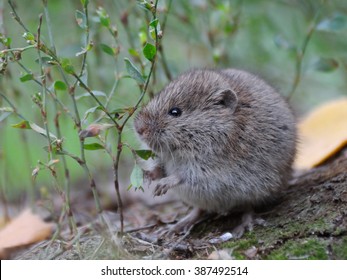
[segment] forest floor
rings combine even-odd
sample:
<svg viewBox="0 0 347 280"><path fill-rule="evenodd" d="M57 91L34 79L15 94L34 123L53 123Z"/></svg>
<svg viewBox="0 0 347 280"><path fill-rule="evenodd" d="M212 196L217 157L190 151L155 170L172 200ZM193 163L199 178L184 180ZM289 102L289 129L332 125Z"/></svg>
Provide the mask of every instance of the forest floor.
<svg viewBox="0 0 347 280"><path fill-rule="evenodd" d="M93 211L93 197L86 191L81 190L72 195L73 212L77 223L78 235L71 235L67 225L61 225L61 235L53 240L47 240L13 252L10 258L19 259L347 259L347 152L343 152L328 163L295 176L286 191L278 202L256 216L265 220L265 225L257 225L240 239L231 238L232 229L240 223L241 214L218 217L214 216L198 224L186 234L161 237L160 233L191 210L173 198L157 204L150 204L138 200L124 206L124 235L119 234L120 218L113 204L108 205L102 214L96 215Z"/></svg>

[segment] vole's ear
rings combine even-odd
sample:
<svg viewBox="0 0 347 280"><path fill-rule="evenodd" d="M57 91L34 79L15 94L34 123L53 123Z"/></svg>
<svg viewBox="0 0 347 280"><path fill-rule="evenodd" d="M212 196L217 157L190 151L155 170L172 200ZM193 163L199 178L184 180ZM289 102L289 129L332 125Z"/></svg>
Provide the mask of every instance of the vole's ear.
<svg viewBox="0 0 347 280"><path fill-rule="evenodd" d="M229 108L232 112L232 113L234 112L236 108L238 103L238 99L234 91L230 89L225 89L218 91L215 95L217 100L216 104L225 106Z"/></svg>

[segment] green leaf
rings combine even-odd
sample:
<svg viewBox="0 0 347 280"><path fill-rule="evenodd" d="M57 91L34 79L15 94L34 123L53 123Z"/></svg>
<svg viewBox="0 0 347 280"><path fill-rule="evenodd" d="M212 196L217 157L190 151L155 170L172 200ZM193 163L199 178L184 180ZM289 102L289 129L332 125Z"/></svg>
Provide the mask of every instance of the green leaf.
<svg viewBox="0 0 347 280"><path fill-rule="evenodd" d="M139 57L139 53L137 52L138 51L132 48L129 48L128 50L129 54L135 57Z"/></svg>
<svg viewBox="0 0 347 280"><path fill-rule="evenodd" d="M31 129L30 123L27 121L24 120L19 123L12 125L10 125L14 128L25 129Z"/></svg>
<svg viewBox="0 0 347 280"><path fill-rule="evenodd" d="M337 13L331 18L328 18L323 20L317 25L316 30L323 31L333 32L337 32L347 28L347 16L343 14Z"/></svg>
<svg viewBox="0 0 347 280"><path fill-rule="evenodd" d="M101 110L101 106L97 106L95 107L89 108L84 114L84 116L82 122L84 122L87 118L89 115L90 114L94 113L96 110Z"/></svg>
<svg viewBox="0 0 347 280"><path fill-rule="evenodd" d="M62 58L61 64L64 71L69 74L73 74L74 72L74 68L69 59L64 58L63 60Z"/></svg>
<svg viewBox="0 0 347 280"><path fill-rule="evenodd" d="M89 144L84 144L83 147L85 150L96 150L105 149L104 146L100 145L102 144L96 143L93 143Z"/></svg>
<svg viewBox="0 0 347 280"><path fill-rule="evenodd" d="M154 28L156 28L158 26L159 22L159 20L157 19L152 20L149 24L149 26L150 26Z"/></svg>
<svg viewBox="0 0 347 280"><path fill-rule="evenodd" d="M145 160L148 160L150 158L154 158L155 156L155 154L150 150L135 150L136 154L141 158Z"/></svg>
<svg viewBox="0 0 347 280"><path fill-rule="evenodd" d="M88 3L89 5L89 0L81 0L81 4L85 7L87 7Z"/></svg>
<svg viewBox="0 0 347 280"><path fill-rule="evenodd" d="M86 15L82 12L78 10L76 10L75 14L75 18L77 23L82 29L86 29L87 27L87 22Z"/></svg>
<svg viewBox="0 0 347 280"><path fill-rule="evenodd" d="M330 58L320 58L313 64L313 68L318 71L327 72L331 72L337 69L339 66L338 62L334 59Z"/></svg>
<svg viewBox="0 0 347 280"><path fill-rule="evenodd" d="M56 81L55 81L54 85L54 89L57 90L63 91L67 90L67 85L62 81L58 81L60 80Z"/></svg>
<svg viewBox="0 0 347 280"><path fill-rule="evenodd" d="M21 121L20 123L12 125L12 127L22 129L31 129L40 134L46 137L47 137L46 132L46 130L40 127L34 123L26 121ZM57 140L57 138L54 134L50 133L49 134L50 138L54 138L52 139Z"/></svg>
<svg viewBox="0 0 347 280"><path fill-rule="evenodd" d="M128 58L124 58L124 59L126 66L127 71L131 78L132 78L138 82L140 84L146 83L145 82L145 81L139 70L136 67Z"/></svg>
<svg viewBox="0 0 347 280"><path fill-rule="evenodd" d="M143 172L141 168L136 164L135 164L131 174L130 179L131 185L137 189L137 188L141 188L143 183Z"/></svg>
<svg viewBox="0 0 347 280"><path fill-rule="evenodd" d="M92 92L95 96L104 97L106 98L108 96L103 92L99 91L95 91L93 90ZM75 99L78 100L85 97L91 97L91 94L88 92L86 92L77 96L76 97Z"/></svg>
<svg viewBox="0 0 347 280"><path fill-rule="evenodd" d="M34 75L31 73L27 74L26 74L20 77L20 81L22 82L26 82L34 79Z"/></svg>
<svg viewBox="0 0 347 280"><path fill-rule="evenodd" d="M153 4L152 6L148 1L144 0L140 1L137 1L137 3L140 7L144 9L152 12L153 8Z"/></svg>
<svg viewBox="0 0 347 280"><path fill-rule="evenodd" d="M25 32L23 35L23 37L26 41L31 42L35 41L35 37L32 33L28 32Z"/></svg>
<svg viewBox="0 0 347 280"><path fill-rule="evenodd" d="M11 42L12 44L12 39L8 37L6 37L2 34L0 32L0 42L8 48L10 48Z"/></svg>
<svg viewBox="0 0 347 280"><path fill-rule="evenodd" d="M103 52L105 52L105 53L110 55L111 56L115 56L116 53L114 48L111 47L105 44L100 44L100 46Z"/></svg>
<svg viewBox="0 0 347 280"><path fill-rule="evenodd" d="M30 122L30 127L31 129L45 137L47 137L46 130L39 126L34 123ZM58 138L53 134L49 132L49 137L52 139L57 140Z"/></svg>
<svg viewBox="0 0 347 280"><path fill-rule="evenodd" d="M159 35L161 29L160 24L158 19L155 19L151 21L149 25L149 32L153 40L156 40L156 32L158 36L158 33Z"/></svg>
<svg viewBox="0 0 347 280"><path fill-rule="evenodd" d="M151 44L147 43L146 44L143 49L143 53L146 58L150 61L154 61L152 60L154 59L156 55L156 51L157 51L155 46Z"/></svg>
<svg viewBox="0 0 347 280"><path fill-rule="evenodd" d="M147 39L147 35L146 32L142 31L140 33L139 31L138 37L139 35L140 44L143 45L146 43L148 38Z"/></svg>
<svg viewBox="0 0 347 280"><path fill-rule="evenodd" d="M99 17L100 22L101 24L102 25L106 27L110 27L111 22L109 16L106 12L104 8L103 7L99 7L96 12Z"/></svg>

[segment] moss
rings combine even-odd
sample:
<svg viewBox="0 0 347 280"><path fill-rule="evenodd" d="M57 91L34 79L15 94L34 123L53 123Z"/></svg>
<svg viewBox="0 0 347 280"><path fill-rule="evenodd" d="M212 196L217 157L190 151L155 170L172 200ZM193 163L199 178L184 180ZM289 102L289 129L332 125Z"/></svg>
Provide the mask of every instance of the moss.
<svg viewBox="0 0 347 280"><path fill-rule="evenodd" d="M259 246L258 241L254 233L253 232L249 232L244 235L242 239L230 241L224 244L223 247L225 248L229 248L233 249L233 255L236 259L241 260L248 259L244 256L243 252L253 246Z"/></svg>
<svg viewBox="0 0 347 280"><path fill-rule="evenodd" d="M326 242L322 240L314 239L306 239L304 240L291 240L287 242L282 246L280 248L273 251L265 258L270 259L274 259L278 260L289 259L297 259L320 260L324 260L329 258L326 251Z"/></svg>
<svg viewBox="0 0 347 280"><path fill-rule="evenodd" d="M341 241L332 246L332 250L334 255L336 259L341 259L346 260L347 258L347 237L344 237Z"/></svg>

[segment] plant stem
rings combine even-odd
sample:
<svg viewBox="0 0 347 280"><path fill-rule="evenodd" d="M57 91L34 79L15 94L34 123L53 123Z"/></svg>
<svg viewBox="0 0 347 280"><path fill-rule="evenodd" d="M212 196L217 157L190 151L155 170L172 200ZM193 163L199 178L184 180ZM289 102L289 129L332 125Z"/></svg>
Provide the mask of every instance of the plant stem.
<svg viewBox="0 0 347 280"><path fill-rule="evenodd" d="M321 12L324 6L326 0L322 0L322 4L313 19L308 30L302 45L300 49L298 50L297 51L296 55L295 74L292 86L287 98L288 102L291 99L298 87L301 81L302 75L302 65L304 57L305 54L309 43L316 29Z"/></svg>
<svg viewBox="0 0 347 280"><path fill-rule="evenodd" d="M134 108L127 116L121 125L117 127L118 131L117 146L116 160L114 162L114 170L116 171L114 175L114 186L117 194L117 198L120 198L119 183L119 164L122 151L122 133L125 126L128 121L137 109L142 101L146 93L148 88L149 82L153 73L157 55L156 54L151 63L151 67L144 86L142 90L141 94ZM121 204L119 206L121 221L121 234L123 234L124 230L123 212L121 200L119 199ZM157 19L156 18L156 12L157 8L158 0L154 3L153 20ZM159 37L158 39L157 29L155 29L156 37L155 35L156 47L160 46L159 45Z"/></svg>

